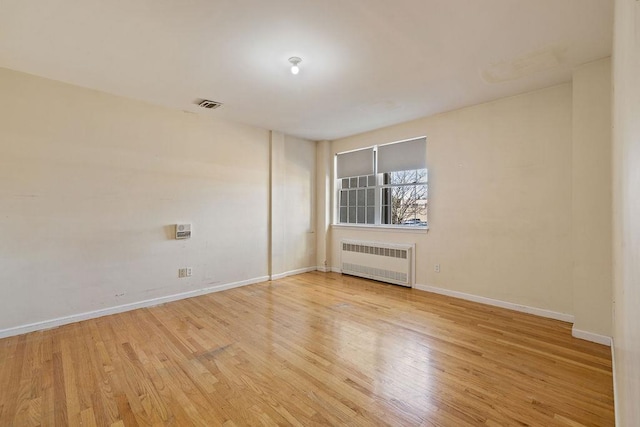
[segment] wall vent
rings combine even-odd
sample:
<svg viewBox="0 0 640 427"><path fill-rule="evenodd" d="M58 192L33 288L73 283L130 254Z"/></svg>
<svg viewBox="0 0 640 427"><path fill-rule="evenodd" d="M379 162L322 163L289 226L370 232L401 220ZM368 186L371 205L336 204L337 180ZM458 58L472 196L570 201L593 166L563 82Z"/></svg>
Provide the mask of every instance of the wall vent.
<svg viewBox="0 0 640 427"><path fill-rule="evenodd" d="M214 101L203 99L198 101L197 100L197 105L203 108L210 109L214 109L218 108L222 106L222 103Z"/></svg>
<svg viewBox="0 0 640 427"><path fill-rule="evenodd" d="M369 254L379 256L384 256L388 257L397 258L407 259L408 249L399 249L387 247L383 247L378 245L362 244L355 244L343 242L343 251Z"/></svg>

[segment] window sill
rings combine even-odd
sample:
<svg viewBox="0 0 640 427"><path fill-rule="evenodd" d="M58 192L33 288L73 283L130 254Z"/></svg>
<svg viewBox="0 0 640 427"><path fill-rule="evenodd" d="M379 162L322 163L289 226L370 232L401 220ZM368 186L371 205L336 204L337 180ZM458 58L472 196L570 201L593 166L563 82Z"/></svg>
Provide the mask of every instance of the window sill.
<svg viewBox="0 0 640 427"><path fill-rule="evenodd" d="M428 226L403 226L383 225L345 224L332 224L330 228L341 229L346 229L367 231L390 232L410 233L425 234L427 233L429 229Z"/></svg>

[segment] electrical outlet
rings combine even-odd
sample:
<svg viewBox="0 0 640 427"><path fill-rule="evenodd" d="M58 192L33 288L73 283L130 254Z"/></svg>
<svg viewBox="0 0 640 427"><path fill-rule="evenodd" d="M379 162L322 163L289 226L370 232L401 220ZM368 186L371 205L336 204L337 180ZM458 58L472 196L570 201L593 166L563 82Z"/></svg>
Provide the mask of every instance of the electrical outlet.
<svg viewBox="0 0 640 427"><path fill-rule="evenodd" d="M186 273L186 277L191 277L192 275L192 268L190 267L186 268L185 267Z"/></svg>
<svg viewBox="0 0 640 427"><path fill-rule="evenodd" d="M434 269L434 270L436 273L440 273L440 264L435 264Z"/></svg>

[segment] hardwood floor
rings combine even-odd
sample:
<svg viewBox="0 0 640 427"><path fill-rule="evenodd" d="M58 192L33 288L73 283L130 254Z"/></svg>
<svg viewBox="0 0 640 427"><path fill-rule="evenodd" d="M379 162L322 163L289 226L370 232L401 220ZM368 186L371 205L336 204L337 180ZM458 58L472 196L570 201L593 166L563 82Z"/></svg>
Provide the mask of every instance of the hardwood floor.
<svg viewBox="0 0 640 427"><path fill-rule="evenodd" d="M115 426L172 425L188 426L327 425L461 426L469 425L612 426L614 422L610 348L570 337L570 324L409 289L328 273L314 272L64 326L0 340L0 426L46 426L50 425Z"/></svg>

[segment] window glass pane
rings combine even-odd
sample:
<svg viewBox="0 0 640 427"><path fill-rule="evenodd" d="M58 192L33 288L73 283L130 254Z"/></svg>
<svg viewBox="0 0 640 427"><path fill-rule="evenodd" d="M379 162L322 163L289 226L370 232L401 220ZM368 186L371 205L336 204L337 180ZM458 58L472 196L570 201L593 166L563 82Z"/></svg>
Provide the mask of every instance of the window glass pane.
<svg viewBox="0 0 640 427"><path fill-rule="evenodd" d="M339 222L342 223L346 223L347 221L347 208L345 207L341 207L340 210L340 217Z"/></svg>
<svg viewBox="0 0 640 427"><path fill-rule="evenodd" d="M357 190L349 190L349 201L348 205L351 206L355 207L356 205L357 194Z"/></svg>
<svg viewBox="0 0 640 427"><path fill-rule="evenodd" d="M366 205L369 206L374 206L375 204L375 189L373 188L368 188L366 191L366 199L367 197Z"/></svg>
<svg viewBox="0 0 640 427"><path fill-rule="evenodd" d="M383 223L390 224L423 226L427 225L427 185L421 184L416 185L403 185L390 187L390 202L388 206L388 210L383 216Z"/></svg>
<svg viewBox="0 0 640 427"><path fill-rule="evenodd" d="M367 176L362 176L360 177L359 178L359 187L367 187Z"/></svg>
<svg viewBox="0 0 640 427"><path fill-rule="evenodd" d="M374 224L375 222L375 207L373 206L369 206L371 207L367 207L367 224Z"/></svg>
<svg viewBox="0 0 640 427"><path fill-rule="evenodd" d="M403 171L391 172L390 175L391 178L390 181L391 184L410 184L416 182L416 173L415 169L410 171Z"/></svg>
<svg viewBox="0 0 640 427"><path fill-rule="evenodd" d="M365 215L365 208L363 207L358 207L357 210L357 223L365 223L366 220Z"/></svg>
<svg viewBox="0 0 640 427"><path fill-rule="evenodd" d="M357 206L365 206L366 204L366 190L362 189L358 189L360 190L357 190Z"/></svg>
<svg viewBox="0 0 640 427"><path fill-rule="evenodd" d="M400 224L409 219L411 215L407 210L413 191L413 187L392 187L392 200L391 204L392 208L391 216L392 224Z"/></svg>
<svg viewBox="0 0 640 427"><path fill-rule="evenodd" d="M358 179L357 177L353 178L350 178L350 188L355 188L357 187Z"/></svg>
<svg viewBox="0 0 640 427"><path fill-rule="evenodd" d="M416 185L416 200L419 202L423 201L425 205L428 197L428 186L426 185Z"/></svg>
<svg viewBox="0 0 640 427"><path fill-rule="evenodd" d="M348 191L344 190L343 189L340 193L340 201L339 206L347 206L348 204Z"/></svg>
<svg viewBox="0 0 640 427"><path fill-rule="evenodd" d="M428 185L416 185L416 192L415 201L416 199L415 216L418 221L416 225L422 225L426 226L428 218Z"/></svg>
<svg viewBox="0 0 640 427"><path fill-rule="evenodd" d="M381 192L381 201L382 205L388 205L390 204L391 190L388 188L383 188Z"/></svg>
<svg viewBox="0 0 640 427"><path fill-rule="evenodd" d="M391 210L389 205L383 205L381 211L381 224L390 224L391 222L390 214Z"/></svg>
<svg viewBox="0 0 640 427"><path fill-rule="evenodd" d="M417 177L416 182L419 182L424 183L428 182L428 174L427 169L420 169L416 171L417 173Z"/></svg>
<svg viewBox="0 0 640 427"><path fill-rule="evenodd" d="M368 186L372 187L376 185L376 182L375 175L369 175L368 178Z"/></svg>
<svg viewBox="0 0 640 427"><path fill-rule="evenodd" d="M345 178L341 180L341 187L344 189L349 188L349 179L347 178Z"/></svg>
<svg viewBox="0 0 640 427"><path fill-rule="evenodd" d="M354 207L349 207L348 210L348 223L355 223L356 221L356 208Z"/></svg>

